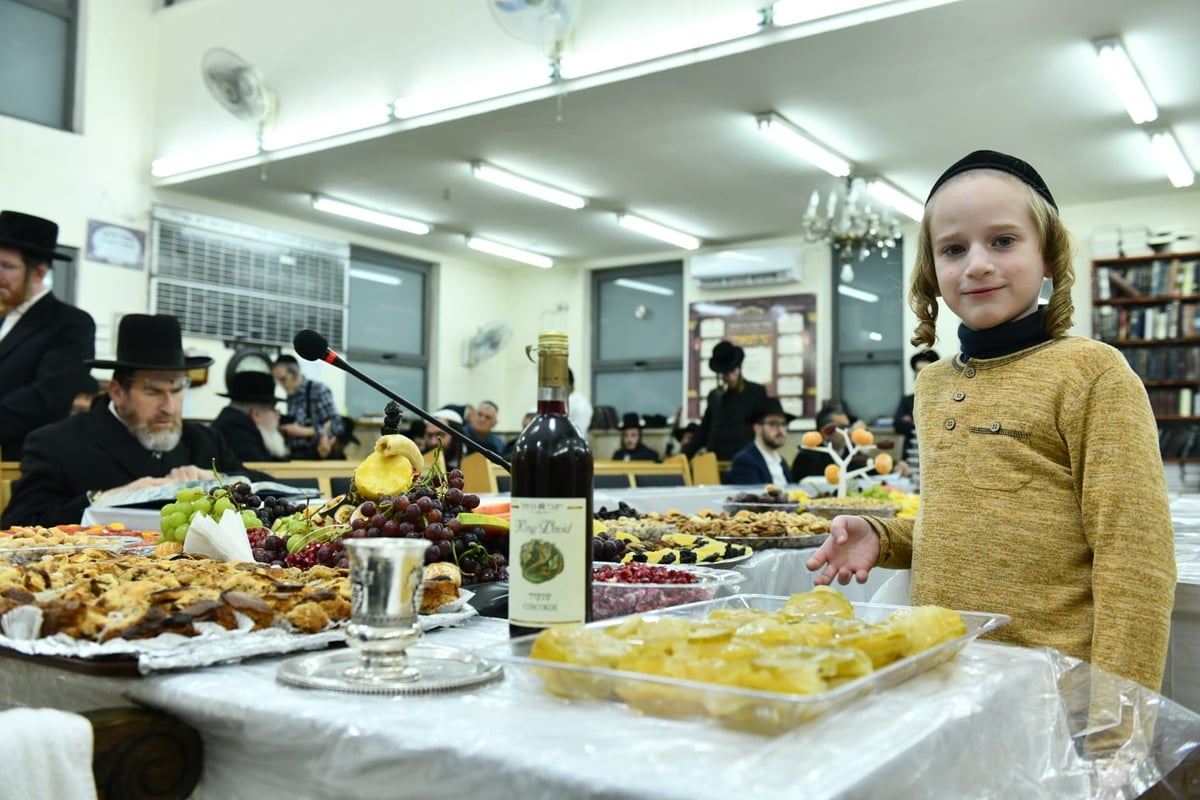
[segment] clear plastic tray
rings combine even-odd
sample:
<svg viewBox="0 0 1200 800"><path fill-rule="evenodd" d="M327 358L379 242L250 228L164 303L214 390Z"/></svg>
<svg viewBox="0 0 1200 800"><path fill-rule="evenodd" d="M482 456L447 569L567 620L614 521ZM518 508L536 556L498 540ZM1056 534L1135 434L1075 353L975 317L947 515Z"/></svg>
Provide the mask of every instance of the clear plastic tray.
<svg viewBox="0 0 1200 800"><path fill-rule="evenodd" d="M39 561L49 557L82 552L88 550L99 550L115 554L143 546L143 540L137 537L121 536L104 536L91 539L85 543L66 545L31 545L19 547L0 547L0 561L18 565Z"/></svg>
<svg viewBox="0 0 1200 800"><path fill-rule="evenodd" d="M784 732L854 700L891 687L952 659L964 646L981 635L1008 624L1011 618L1003 614L960 612L968 633L821 693L803 695L779 693L662 677L643 673L589 667L532 659L530 654L536 634L478 649L480 657L511 663L541 681L549 692L572 699L623 703L632 710L650 715L679 718L710 718L725 726L767 735ZM701 619L714 609L743 608L773 611L783 607L787 597L753 594L739 594L643 614L648 618L670 616ZM854 602L855 617L870 622L882 621L901 606ZM619 623L623 617L590 624L589 627L606 627Z"/></svg>

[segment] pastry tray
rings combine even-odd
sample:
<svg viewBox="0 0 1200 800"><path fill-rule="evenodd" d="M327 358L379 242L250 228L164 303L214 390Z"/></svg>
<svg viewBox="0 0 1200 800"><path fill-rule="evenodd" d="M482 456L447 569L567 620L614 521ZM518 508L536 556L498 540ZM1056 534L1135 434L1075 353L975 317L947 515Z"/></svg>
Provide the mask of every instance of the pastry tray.
<svg viewBox="0 0 1200 800"><path fill-rule="evenodd" d="M824 692L804 695L771 692L657 676L643 673L590 667L534 659L529 657L536 634L477 649L479 657L512 664L539 683L568 688L575 698L570 702L591 701L623 703L616 692L650 698L637 712L676 718L709 718L724 726L769 735L787 731L843 705L906 681L950 660L973 639L1009 623L1012 618L998 613L959 612L968 631L963 635ZM705 618L711 610L749 608L773 612L783 607L788 597L753 594L741 594L670 608L642 615L646 618L666 617ZM855 617L870 622L882 621L902 606L853 602ZM595 629L620 623L625 617L588 624Z"/></svg>

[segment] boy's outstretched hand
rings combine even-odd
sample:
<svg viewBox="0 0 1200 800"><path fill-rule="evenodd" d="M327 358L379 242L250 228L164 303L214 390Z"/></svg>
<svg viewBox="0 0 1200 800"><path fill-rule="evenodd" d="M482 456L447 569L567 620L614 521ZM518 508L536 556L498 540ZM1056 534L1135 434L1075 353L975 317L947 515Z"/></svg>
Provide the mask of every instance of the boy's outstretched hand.
<svg viewBox="0 0 1200 800"><path fill-rule="evenodd" d="M812 578L815 585L829 585L836 578L841 585L848 584L853 576L859 584L867 581L869 572L876 564L880 550L879 536L863 517L842 515L834 518L831 524L830 535L807 562L806 566L811 571L822 570Z"/></svg>

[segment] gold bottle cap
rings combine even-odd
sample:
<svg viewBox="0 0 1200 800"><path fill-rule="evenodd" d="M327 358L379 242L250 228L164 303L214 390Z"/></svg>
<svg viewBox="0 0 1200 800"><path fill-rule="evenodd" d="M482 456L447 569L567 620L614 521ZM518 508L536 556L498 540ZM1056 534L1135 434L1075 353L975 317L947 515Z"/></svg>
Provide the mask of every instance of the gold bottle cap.
<svg viewBox="0 0 1200 800"><path fill-rule="evenodd" d="M568 337L566 333L562 331L541 331L538 336L538 349L545 349L567 351L568 347Z"/></svg>

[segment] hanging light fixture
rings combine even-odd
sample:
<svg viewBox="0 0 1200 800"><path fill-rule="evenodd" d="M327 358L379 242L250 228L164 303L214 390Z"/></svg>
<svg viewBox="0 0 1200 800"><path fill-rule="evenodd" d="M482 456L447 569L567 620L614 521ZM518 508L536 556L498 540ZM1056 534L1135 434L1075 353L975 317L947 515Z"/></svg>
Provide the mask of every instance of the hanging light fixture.
<svg viewBox="0 0 1200 800"><path fill-rule="evenodd" d="M873 206L865 179L847 176L844 191L830 191L823 203L819 191L814 190L802 220L802 230L807 242L825 242L838 252L842 263L840 279L847 284L855 278L851 260L864 261L877 251L886 258L890 251L896 248L901 236L901 223L890 208Z"/></svg>

